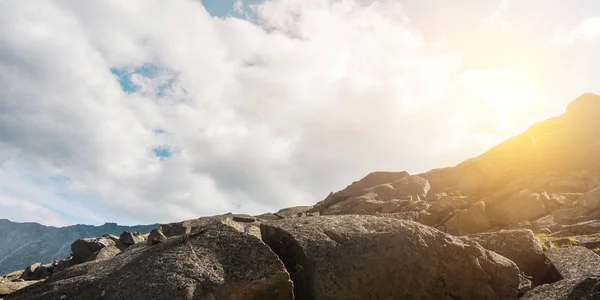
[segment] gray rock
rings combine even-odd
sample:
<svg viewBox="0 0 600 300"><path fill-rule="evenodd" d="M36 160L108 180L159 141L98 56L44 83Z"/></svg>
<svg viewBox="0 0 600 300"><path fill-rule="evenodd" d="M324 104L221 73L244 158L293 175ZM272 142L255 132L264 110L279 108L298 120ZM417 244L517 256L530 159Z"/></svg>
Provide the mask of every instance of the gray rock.
<svg viewBox="0 0 600 300"><path fill-rule="evenodd" d="M136 244L145 242L145 240L143 236L141 236L141 234L137 232L122 232L120 236L119 235L119 240L123 245L128 246L134 245Z"/></svg>
<svg viewBox="0 0 600 300"><path fill-rule="evenodd" d="M558 230L562 230L570 232L573 235L584 235L589 234L600 233L600 220L590 220L592 221L587 221L569 225L563 225L558 227Z"/></svg>
<svg viewBox="0 0 600 300"><path fill-rule="evenodd" d="M551 284L547 284L538 286L524 295L520 300L596 300L600 299L600 277L586 277L588 278L579 279L561 280Z"/></svg>
<svg viewBox="0 0 600 300"><path fill-rule="evenodd" d="M57 300L62 299L224 299L293 299L293 286L283 264L271 249L257 238L238 231L224 223L214 222L191 233L169 239L161 244L151 247L140 247L123 253L110 259L80 264L67 269L43 282L18 291L10 295L6 300L39 299Z"/></svg>
<svg viewBox="0 0 600 300"><path fill-rule="evenodd" d="M283 260L293 279L296 299L516 299L519 285L518 269L511 261L493 252L484 249L476 243L447 235L437 230L414 222L371 216L323 216L314 218L280 220L261 224L262 238Z"/></svg>
<svg viewBox="0 0 600 300"><path fill-rule="evenodd" d="M597 255L592 251L584 247L578 246L562 248L551 248L544 252L545 255L564 279L580 279L592 276L600 275L600 256Z"/></svg>
<svg viewBox="0 0 600 300"><path fill-rule="evenodd" d="M162 230L162 226L159 226L159 227L152 230L149 235L147 241L148 246L152 246L158 244L159 244L167 240L167 237L163 234Z"/></svg>
<svg viewBox="0 0 600 300"><path fill-rule="evenodd" d="M545 275L545 258L543 252L542 245L531 230L508 230L489 233L481 233L468 236L470 239L475 241L485 248L495 252L513 261L519 268L524 273L535 278Z"/></svg>
<svg viewBox="0 0 600 300"><path fill-rule="evenodd" d="M420 199L425 199L430 189L430 185L428 181L422 177L416 176L407 176L393 182L391 186L396 190L395 197L401 199L407 197L412 196L414 201L417 197Z"/></svg>
<svg viewBox="0 0 600 300"><path fill-rule="evenodd" d="M105 247L91 255L88 259L88 261L103 260L111 258L121 253L121 251L117 246L111 245L106 247Z"/></svg>
<svg viewBox="0 0 600 300"><path fill-rule="evenodd" d="M534 220L548 214L544 205L544 199L549 197L546 193L540 194L534 193L532 194L525 191L516 195L487 207L488 216L492 224L504 225L508 225L523 221Z"/></svg>
<svg viewBox="0 0 600 300"><path fill-rule="evenodd" d="M486 205L482 200L465 209L454 213L450 219L444 224L447 232L454 235L475 233L483 231L491 226L486 209Z"/></svg>
<svg viewBox="0 0 600 300"><path fill-rule="evenodd" d="M108 238L101 237L99 238L90 238L80 239L73 242L71 246L71 250L73 254L73 261L76 263L81 263L85 262L95 253L99 251L103 248L109 246L115 246L116 244L113 240Z"/></svg>

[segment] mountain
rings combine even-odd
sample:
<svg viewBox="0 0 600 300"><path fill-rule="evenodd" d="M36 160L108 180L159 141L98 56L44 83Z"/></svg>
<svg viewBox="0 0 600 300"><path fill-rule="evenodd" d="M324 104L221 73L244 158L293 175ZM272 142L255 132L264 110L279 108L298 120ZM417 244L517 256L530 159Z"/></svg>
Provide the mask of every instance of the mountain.
<svg viewBox="0 0 600 300"><path fill-rule="evenodd" d="M343 189L327 196L313 206L285 208L277 212L254 216L226 214L161 225L151 231L147 238L132 233L79 240L73 243L76 255L49 265L34 265L0 278L0 296L8 300L51 299L427 299L490 299L559 300L600 299L600 139L600 95L583 94L568 105L564 114L538 123L482 154L454 166L414 175L404 172L373 172ZM26 224L33 231L40 225ZM11 232L0 227L0 234Z"/></svg>
<svg viewBox="0 0 600 300"><path fill-rule="evenodd" d="M62 259L68 257L71 251L70 245L73 241L78 239L99 236L109 233L118 235L125 231L131 231L143 233L148 233L158 225L128 226L121 226L114 223L107 223L101 226L81 225L75 225L61 228L45 226L37 223L20 223L12 222L6 219L0 219L0 274L11 272L25 267L37 262L46 263L50 263L58 259Z"/></svg>

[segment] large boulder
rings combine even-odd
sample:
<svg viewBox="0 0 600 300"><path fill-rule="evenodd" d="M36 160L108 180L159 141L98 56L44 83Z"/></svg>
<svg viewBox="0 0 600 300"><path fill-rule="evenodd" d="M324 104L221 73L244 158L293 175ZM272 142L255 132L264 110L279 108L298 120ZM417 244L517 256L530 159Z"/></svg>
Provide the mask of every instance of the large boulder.
<svg viewBox="0 0 600 300"><path fill-rule="evenodd" d="M258 238L241 232L223 223L214 222L189 234L171 238L160 244L150 247L136 247L110 259L90 262L73 266L51 277L44 282L18 291L8 296L5 300L28 299L183 299L293 299L293 285L283 264L271 249Z"/></svg>
<svg viewBox="0 0 600 300"><path fill-rule="evenodd" d="M145 242L144 238L140 233L136 232L122 232L119 238L119 240L122 244L126 246L130 246L136 244Z"/></svg>
<svg viewBox="0 0 600 300"><path fill-rule="evenodd" d="M600 277L585 277L587 278L579 279L561 280L551 284L541 285L528 292L520 299L524 300L595 300L600 299Z"/></svg>
<svg viewBox="0 0 600 300"><path fill-rule="evenodd" d="M544 203L545 199L550 197L545 193L540 194L536 193L528 193L526 190L505 200L493 204L487 207L487 210L491 224L508 225L522 221L528 221L537 219L547 214L547 213Z"/></svg>
<svg viewBox="0 0 600 300"><path fill-rule="evenodd" d="M404 199L402 198L412 197L413 200L420 199L425 199L430 189L430 185L428 181L422 177L416 176L407 176L395 181L391 184L395 191L395 198Z"/></svg>
<svg viewBox="0 0 600 300"><path fill-rule="evenodd" d="M600 276L600 257L592 251L584 247L578 246L572 246L574 247L558 248L551 248L544 252L545 255L564 279L580 279L592 276Z"/></svg>
<svg viewBox="0 0 600 300"><path fill-rule="evenodd" d="M486 204L482 201L480 201L463 210L456 212L452 216L444 225L447 232L454 235L475 233L483 231L491 226L486 209Z"/></svg>
<svg viewBox="0 0 600 300"><path fill-rule="evenodd" d="M86 238L77 240L71 244L71 250L73 255L73 259L75 263L82 263L88 261L93 254L108 246L114 246L116 245L115 241L109 238L102 237L98 238Z"/></svg>
<svg viewBox="0 0 600 300"><path fill-rule="evenodd" d="M371 216L323 216L313 218L280 220L261 224L262 238L283 260L294 281L294 292L297 299L516 299L519 285L518 269L514 263L496 253L486 250L473 241L453 237L437 230L414 222Z"/></svg>
<svg viewBox="0 0 600 300"><path fill-rule="evenodd" d="M545 259L542 246L540 242L531 230L503 230L495 232L474 234L467 237L475 241L485 248L495 252L513 261L519 268L523 272L527 275L532 276L537 283L541 283L543 281L536 278L544 277L546 270Z"/></svg>

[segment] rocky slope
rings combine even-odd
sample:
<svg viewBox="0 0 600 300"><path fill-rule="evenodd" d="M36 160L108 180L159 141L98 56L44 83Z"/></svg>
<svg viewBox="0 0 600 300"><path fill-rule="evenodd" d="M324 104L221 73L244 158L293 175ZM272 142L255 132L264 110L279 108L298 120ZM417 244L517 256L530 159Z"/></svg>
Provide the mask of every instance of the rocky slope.
<svg viewBox="0 0 600 300"><path fill-rule="evenodd" d="M112 223L107 223L101 226L77 225L59 228L46 226L35 223L17 223L4 219L0 219L0 274L4 274L23 268L36 262L50 263L55 260L67 257L70 253L70 246L73 241L81 238L101 236L106 233L115 234L120 234L124 231L135 231L147 233L158 225L132 226L122 226Z"/></svg>
<svg viewBox="0 0 600 300"><path fill-rule="evenodd" d="M11 292L5 299L359 299L600 299L600 163L597 159L600 145L596 138L600 131L600 95L584 94L569 105L565 114L537 124L522 134L512 138L483 154L453 167L412 175L405 172L373 172L310 207L295 207L257 216L228 214L160 225L147 236L124 231L120 237L112 236L78 240L71 245L73 256L50 265L32 265L21 271L0 279L0 289Z"/></svg>

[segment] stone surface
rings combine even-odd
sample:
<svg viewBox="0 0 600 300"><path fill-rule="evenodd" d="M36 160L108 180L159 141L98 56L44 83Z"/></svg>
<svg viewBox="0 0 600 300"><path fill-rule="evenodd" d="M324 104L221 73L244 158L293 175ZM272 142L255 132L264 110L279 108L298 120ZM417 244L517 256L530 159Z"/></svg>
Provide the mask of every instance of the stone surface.
<svg viewBox="0 0 600 300"><path fill-rule="evenodd" d="M487 207L488 216L492 224L507 225L523 221L535 220L547 214L543 199L548 197L547 193L541 194L524 192L513 196L506 200L494 204Z"/></svg>
<svg viewBox="0 0 600 300"><path fill-rule="evenodd" d="M457 212L444 224L447 232L454 235L475 233L483 231L491 226L486 210L486 204L482 201L480 201L463 210Z"/></svg>
<svg viewBox="0 0 600 300"><path fill-rule="evenodd" d="M502 231L487 233L481 233L468 236L471 240L475 241L485 248L495 252L513 261L519 268L523 272L527 275L536 277L543 276L545 272L545 258L543 252L542 245L531 230L504 230Z"/></svg>
<svg viewBox="0 0 600 300"><path fill-rule="evenodd" d="M150 246L154 245L159 244L167 240L167 237L163 234L162 230L162 226L159 226L159 227L152 230L149 235L147 240L147 244Z"/></svg>
<svg viewBox="0 0 600 300"><path fill-rule="evenodd" d="M137 248L107 260L89 262L71 267L41 283L18 291L8 296L5 300L27 299L202 299L292 299L293 288L283 264L275 254L258 238L242 233L223 223L213 222L189 234L171 238L157 246Z"/></svg>
<svg viewBox="0 0 600 300"><path fill-rule="evenodd" d="M528 292L520 299L523 300L596 300L600 299L600 277L588 277L583 279L577 279L563 280L550 284L541 285Z"/></svg>
<svg viewBox="0 0 600 300"><path fill-rule="evenodd" d="M287 219L261 224L262 238L284 261L293 279L296 299L516 299L518 292L519 279L516 265L504 257L484 249L474 242L453 237L437 230L414 222L371 216L325 216L303 219Z"/></svg>
<svg viewBox="0 0 600 300"><path fill-rule="evenodd" d="M564 279L579 279L591 276L596 276L600 275L600 257L592 251L584 247L578 246L572 246L574 247L558 248L551 248L544 252L545 255Z"/></svg>
<svg viewBox="0 0 600 300"><path fill-rule="evenodd" d="M119 240L123 245L130 246L136 244L145 242L144 238L140 233L136 232L124 232L119 236Z"/></svg>
<svg viewBox="0 0 600 300"><path fill-rule="evenodd" d="M109 246L115 246L116 244L113 240L108 238L101 237L99 238L88 238L76 240L71 246L71 250L73 255L73 259L75 263L81 263L85 262L95 253L99 251L103 248Z"/></svg>

